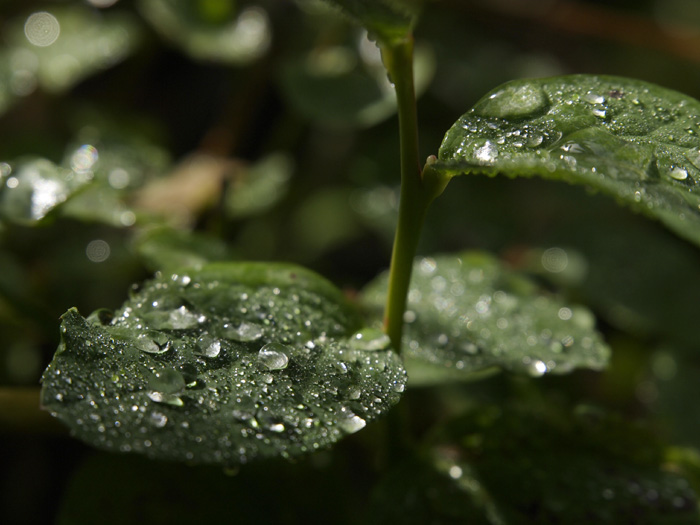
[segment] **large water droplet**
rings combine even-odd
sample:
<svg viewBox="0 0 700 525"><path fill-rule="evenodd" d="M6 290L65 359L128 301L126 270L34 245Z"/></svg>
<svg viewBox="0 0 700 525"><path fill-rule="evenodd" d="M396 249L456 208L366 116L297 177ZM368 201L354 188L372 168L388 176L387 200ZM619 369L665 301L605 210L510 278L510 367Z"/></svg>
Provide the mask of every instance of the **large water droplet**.
<svg viewBox="0 0 700 525"><path fill-rule="evenodd" d="M374 351L387 349L390 344L390 337L380 330L372 328L366 328L357 332L351 337L350 342L351 347L358 350Z"/></svg>
<svg viewBox="0 0 700 525"><path fill-rule="evenodd" d="M172 329L188 329L197 326L199 322L198 316L191 312L184 305L179 308L169 313L168 323Z"/></svg>
<svg viewBox="0 0 700 525"><path fill-rule="evenodd" d="M166 415L159 412L152 412L150 415L150 422L158 428L163 428L167 424L168 420Z"/></svg>
<svg viewBox="0 0 700 525"><path fill-rule="evenodd" d="M182 374L176 370L168 368L158 370L154 371L148 382L150 388L155 391L165 394L173 394L179 392L184 389L186 385L185 380Z"/></svg>
<svg viewBox="0 0 700 525"><path fill-rule="evenodd" d="M366 421L360 417L348 410L346 410L343 418L338 421L338 425L344 432L349 433L354 433L360 430L366 426Z"/></svg>
<svg viewBox="0 0 700 525"><path fill-rule="evenodd" d="M530 363L527 367L528 374L534 377L539 377L543 375L548 372L548 368L546 363L540 360L535 360Z"/></svg>
<svg viewBox="0 0 700 525"><path fill-rule="evenodd" d="M688 173L686 169L679 167L674 167L669 173L669 174L673 179L681 181L686 180L688 177Z"/></svg>
<svg viewBox="0 0 700 525"><path fill-rule="evenodd" d="M524 117L543 110L547 107L548 101L545 92L538 86L523 84L519 85L515 84L511 84L492 94L489 97L478 102L474 109L477 114L486 117L511 118Z"/></svg>
<svg viewBox="0 0 700 525"><path fill-rule="evenodd" d="M225 337L241 342L251 342L260 339L263 335L263 330L261 326L252 323L242 322L237 327L229 326L224 326L224 333Z"/></svg>
<svg viewBox="0 0 700 525"><path fill-rule="evenodd" d="M474 153L474 157L478 160L485 163L492 162L498 155L498 150L496 146L492 143L490 141L486 141L484 145L475 149Z"/></svg>
<svg viewBox="0 0 700 525"><path fill-rule="evenodd" d="M290 349L287 346L280 343L268 343L261 348L258 354L258 361L267 367L272 370L280 370L287 367L289 360L287 353Z"/></svg>

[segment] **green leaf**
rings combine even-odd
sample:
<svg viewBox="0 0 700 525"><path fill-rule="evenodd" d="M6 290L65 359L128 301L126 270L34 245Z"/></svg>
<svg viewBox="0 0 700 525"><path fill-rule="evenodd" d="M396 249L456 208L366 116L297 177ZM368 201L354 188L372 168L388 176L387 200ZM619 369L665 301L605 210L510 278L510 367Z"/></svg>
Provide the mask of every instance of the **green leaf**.
<svg viewBox="0 0 700 525"><path fill-rule="evenodd" d="M412 385L432 384L450 379L473 379L500 369L539 377L547 373L566 373L578 367L601 369L608 363L609 351L594 327L595 321L591 313L582 306L567 306L556 298L541 293L533 282L506 269L496 260L487 254L466 252L458 256L426 257L415 261L408 299L403 355ZM379 317L386 298L387 275L382 275L364 290L362 299L369 310Z"/></svg>
<svg viewBox="0 0 700 525"><path fill-rule="evenodd" d="M247 6L239 10L235 8L236 3L201 0L182 2L175 0L141 0L139 7L144 16L164 38L174 43L194 59L239 65L244 65L260 58L266 53L271 43L271 24L266 10L256 5Z"/></svg>
<svg viewBox="0 0 700 525"><path fill-rule="evenodd" d="M365 38L361 38L354 46L329 46L313 49L307 55L286 61L280 73L280 81L284 88L284 93L291 105L305 117L330 126L352 126L371 127L396 113L396 93L387 76L378 48ZM414 78L417 96L421 95L429 85L435 70L435 62L432 50L418 44L415 49Z"/></svg>
<svg viewBox="0 0 700 525"><path fill-rule="evenodd" d="M636 523L651 524L660 523L689 524L698 522L697 496L678 464L669 464L664 457L664 450L644 427L586 407L577 407L574 412L548 409L543 410L490 406L471 411L449 425L432 442L428 457L396 471L376 490L375 505L379 523L425 523L425 518L441 523ZM421 486L425 478L432 478L429 486Z"/></svg>
<svg viewBox="0 0 700 525"><path fill-rule="evenodd" d="M108 312L97 312L85 320L72 308L62 317L62 341L43 377L42 404L65 423L77 437L102 449L142 453L151 457L199 463L238 464L255 458L295 456L328 446L345 435L355 433L398 401L406 376L398 357L378 335L360 331L361 322L340 291L316 274L294 265L253 263L219 263L191 272L159 276L136 291L112 317Z"/></svg>
<svg viewBox="0 0 700 525"><path fill-rule="evenodd" d="M484 97L447 132L439 153L440 161L432 167L450 175L465 173L505 174L509 176L537 176L584 185L614 196L621 202L660 220L679 235L700 245L700 191L696 188L700 180L700 102L673 91L641 81L615 77L578 75L531 80L519 80L505 84Z"/></svg>
<svg viewBox="0 0 700 525"><path fill-rule="evenodd" d="M410 34L415 23L420 9L421 0L324 0L329 4L338 8L356 23L366 28L372 37L380 40L386 43L390 43L405 38Z"/></svg>
<svg viewBox="0 0 700 525"><path fill-rule="evenodd" d="M74 172L69 169L60 167L45 159L36 159L23 162L14 167L6 163L2 164L6 168L0 175L0 218L19 224L29 225L39 223L58 206L66 201L79 190L89 184L92 174Z"/></svg>

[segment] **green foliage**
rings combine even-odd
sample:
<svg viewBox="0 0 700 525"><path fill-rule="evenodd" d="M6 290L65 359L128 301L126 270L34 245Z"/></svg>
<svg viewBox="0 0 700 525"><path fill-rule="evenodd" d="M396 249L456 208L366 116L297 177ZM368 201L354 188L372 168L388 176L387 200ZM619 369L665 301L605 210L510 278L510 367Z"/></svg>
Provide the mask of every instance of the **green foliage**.
<svg viewBox="0 0 700 525"><path fill-rule="evenodd" d="M426 257L416 260L408 296L407 323L404 339L404 355L411 385L439 384L449 380L467 380L481 377L500 368L537 377L550 373L567 373L578 367L601 369L608 363L609 351L594 327L594 317L585 307L567 306L556 298L541 293L533 282L504 268L497 260L487 254L466 252L457 256ZM364 290L362 299L369 309L379 313L385 302L388 276L384 274Z"/></svg>
<svg viewBox="0 0 700 525"><path fill-rule="evenodd" d="M434 169L451 173L502 173L512 176L539 176L588 186L614 196L622 202L659 219L675 232L700 245L700 199L695 187L700 178L700 103L682 94L641 81L612 77L576 76L514 81L496 89L482 99L449 130L440 149L440 163Z"/></svg>
<svg viewBox="0 0 700 525"><path fill-rule="evenodd" d="M43 377L42 404L71 428L74 435L102 449L142 453L154 458L228 465L243 463L258 457L289 457L318 450L361 428L397 402L405 384L405 374L396 355L387 346L386 336L360 331L359 319L336 288L313 273L296 266L246 263L219 263L197 270L162 276L143 285L114 315L100 310L84 320L74 308L62 316L62 343Z"/></svg>
<svg viewBox="0 0 700 525"><path fill-rule="evenodd" d="M565 11L507 2L423 2L419 0L192 0L89 0L79 5L7 0L0 16L0 327L0 522L117 523L489 523L698 523L700 476L698 412L692 404L700 376L695 314L700 286L697 183L700 179L700 44L692 26L695 0L644 0L612 9L595 0L572 2ZM446 132L444 128L468 107L474 107Z"/></svg>

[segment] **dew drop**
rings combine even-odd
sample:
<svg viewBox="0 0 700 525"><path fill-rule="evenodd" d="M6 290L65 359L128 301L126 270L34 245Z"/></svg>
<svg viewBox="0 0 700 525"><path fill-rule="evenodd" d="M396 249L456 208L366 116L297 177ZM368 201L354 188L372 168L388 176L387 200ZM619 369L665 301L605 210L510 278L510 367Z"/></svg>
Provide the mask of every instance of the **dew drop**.
<svg viewBox="0 0 700 525"><path fill-rule="evenodd" d="M289 362L289 359L287 353L290 349L289 347L280 343L268 343L261 348L258 354L258 361L271 370L280 370L286 368Z"/></svg>
<svg viewBox="0 0 700 525"><path fill-rule="evenodd" d="M594 94L595 93L587 93L582 99L590 104L602 104L605 102L605 98L603 96Z"/></svg>
<svg viewBox="0 0 700 525"><path fill-rule="evenodd" d="M474 157L478 160L485 163L492 162L498 155L498 150L496 146L489 141L486 141L484 145L475 149L474 153Z"/></svg>
<svg viewBox="0 0 700 525"><path fill-rule="evenodd" d="M152 412L150 415L150 422L158 428L163 428L167 424L168 420L166 415L159 412Z"/></svg>
<svg viewBox="0 0 700 525"><path fill-rule="evenodd" d="M688 177L688 173L686 169L679 167L674 167L670 172L669 174L673 179L681 181L686 180Z"/></svg>
<svg viewBox="0 0 700 525"><path fill-rule="evenodd" d="M263 335L263 330L261 326L251 323L243 322L236 327L226 326L225 329L225 335L227 338L241 342L252 342L260 339Z"/></svg>
<svg viewBox="0 0 700 525"><path fill-rule="evenodd" d="M366 421L360 417L349 411L347 411L346 417L342 418L338 422L339 427L345 432L349 434L354 433L360 430L366 426Z"/></svg>
<svg viewBox="0 0 700 525"><path fill-rule="evenodd" d="M188 329L197 326L199 322L199 317L190 311L183 305L179 308L170 312L168 322L169 326L174 329Z"/></svg>
<svg viewBox="0 0 700 525"><path fill-rule="evenodd" d="M548 370L546 363L540 360L536 360L528 365L527 370L529 374L533 377L539 377L544 375Z"/></svg>
<svg viewBox="0 0 700 525"><path fill-rule="evenodd" d="M508 118L519 117L524 117L545 109L548 103L547 98L544 92L540 87L530 84L521 84L513 83L499 90L477 104L474 109L477 114L486 117Z"/></svg>
<svg viewBox="0 0 700 525"><path fill-rule="evenodd" d="M355 349L358 350L374 351L386 349L390 344L390 338L383 331L373 328L365 328L355 333L350 340L350 346Z"/></svg>
<svg viewBox="0 0 700 525"><path fill-rule="evenodd" d="M147 393L147 396L154 402L166 404L174 406L183 406L184 404L178 396L170 394L165 394L161 392L152 391Z"/></svg>

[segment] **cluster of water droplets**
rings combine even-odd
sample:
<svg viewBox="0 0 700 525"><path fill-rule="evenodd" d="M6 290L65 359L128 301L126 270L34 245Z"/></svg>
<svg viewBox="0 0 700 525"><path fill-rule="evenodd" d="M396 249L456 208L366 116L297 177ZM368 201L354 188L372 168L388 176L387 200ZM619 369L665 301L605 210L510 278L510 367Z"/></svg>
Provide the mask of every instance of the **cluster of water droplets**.
<svg viewBox="0 0 700 525"><path fill-rule="evenodd" d="M460 257L452 256L426 257L416 261L408 298L405 343L406 358L428 365L462 371L467 374L497 367L539 376L549 372L566 373L577 367L603 368L610 353L595 329L593 315L583 307L565 305L556 298L539 293L533 283L506 270L497 260L480 253L465 253ZM365 298L368 303L380 305L386 292L385 277L367 290Z"/></svg>
<svg viewBox="0 0 700 525"><path fill-rule="evenodd" d="M440 151L440 161L486 166L493 173L499 172L512 176L542 176L585 184L612 194L633 206L658 216L673 228L693 237L693 225L700 222L700 103L675 92L633 80L608 77L573 76L552 79L522 80L509 83L488 95L460 119L447 134Z"/></svg>
<svg viewBox="0 0 700 525"><path fill-rule="evenodd" d="M303 282L299 286L264 284L251 286L239 283L240 273L232 277L217 269L217 280L184 274L160 276L136 291L113 318L102 315L85 320L73 309L63 316L63 345L43 377L43 404L71 426L77 436L102 448L142 452L151 456L203 463L236 464L257 457L292 456L322 448L349 433L356 432L397 402L407 380L398 358L390 349L385 334L370 330L351 333L357 321L350 309Z"/></svg>

